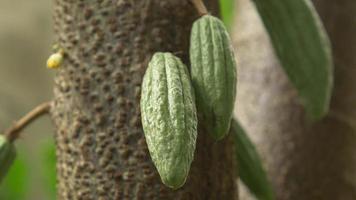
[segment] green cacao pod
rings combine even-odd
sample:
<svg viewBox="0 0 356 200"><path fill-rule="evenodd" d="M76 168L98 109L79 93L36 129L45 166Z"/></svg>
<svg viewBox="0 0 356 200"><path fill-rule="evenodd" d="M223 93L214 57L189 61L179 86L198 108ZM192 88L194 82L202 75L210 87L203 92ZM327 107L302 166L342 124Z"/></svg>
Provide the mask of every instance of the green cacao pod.
<svg viewBox="0 0 356 200"><path fill-rule="evenodd" d="M190 50L191 72L192 80L197 100L197 110L202 119L207 130L211 130L211 135L217 140L222 139L229 131L230 123L232 116L236 92L236 64L231 42L227 31L223 23L217 18L206 14L194 22L191 34Z"/></svg>
<svg viewBox="0 0 356 200"><path fill-rule="evenodd" d="M194 93L186 66L180 60L180 59L169 53L156 53L150 62L144 77L142 85L141 102L141 113L143 129L145 134L146 140L151 157L159 173L163 183L169 187L176 189L182 186L185 182L189 172L190 166L194 156L197 134L197 117L195 104Z"/></svg>
<svg viewBox="0 0 356 200"><path fill-rule="evenodd" d="M6 175L9 169L15 160L16 154L15 146L7 140L7 139L4 135L0 135L0 183L2 180Z"/></svg>

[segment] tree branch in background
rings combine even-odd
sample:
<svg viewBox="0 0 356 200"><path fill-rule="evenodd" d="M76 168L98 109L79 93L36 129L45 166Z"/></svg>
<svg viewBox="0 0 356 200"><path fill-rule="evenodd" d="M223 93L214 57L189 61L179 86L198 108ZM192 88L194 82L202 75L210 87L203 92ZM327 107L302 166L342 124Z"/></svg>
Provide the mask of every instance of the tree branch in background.
<svg viewBox="0 0 356 200"><path fill-rule="evenodd" d="M4 134L8 139L11 143L12 142L18 138L21 131L28 125L36 119L40 117L45 114L49 114L48 113L50 109L51 102L46 102L39 105L32 110L19 120L14 122L14 124L5 131Z"/></svg>
<svg viewBox="0 0 356 200"><path fill-rule="evenodd" d="M191 2L194 6L198 12L200 17L201 16L208 14L207 8L206 7L202 0L190 0Z"/></svg>

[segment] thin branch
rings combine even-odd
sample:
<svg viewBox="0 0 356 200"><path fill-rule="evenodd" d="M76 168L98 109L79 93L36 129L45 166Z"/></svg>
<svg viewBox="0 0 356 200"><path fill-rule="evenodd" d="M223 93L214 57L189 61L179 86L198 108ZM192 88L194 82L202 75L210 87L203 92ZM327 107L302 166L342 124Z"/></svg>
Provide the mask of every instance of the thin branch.
<svg viewBox="0 0 356 200"><path fill-rule="evenodd" d="M46 102L39 105L32 110L19 120L15 122L14 123L14 124L5 131L4 135L8 138L10 142L12 142L18 138L20 134L21 131L32 122L36 119L40 117L45 114L48 114L50 109L50 106L51 102Z"/></svg>
<svg viewBox="0 0 356 200"><path fill-rule="evenodd" d="M200 17L201 16L208 14L207 8L206 7L202 0L190 0L191 2L194 6L198 12Z"/></svg>

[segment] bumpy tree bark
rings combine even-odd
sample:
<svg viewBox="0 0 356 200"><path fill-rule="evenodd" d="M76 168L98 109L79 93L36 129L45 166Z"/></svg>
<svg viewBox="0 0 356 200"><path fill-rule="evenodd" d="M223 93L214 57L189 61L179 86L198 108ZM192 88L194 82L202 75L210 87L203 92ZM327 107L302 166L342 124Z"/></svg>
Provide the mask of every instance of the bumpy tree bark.
<svg viewBox="0 0 356 200"><path fill-rule="evenodd" d="M148 61L155 51L172 51L187 61L189 37L192 21L198 17L191 3L184 0L99 0L84 1L80 0L55 0L54 14L55 30L59 46L65 50L65 60L63 66L59 69L55 79L55 101L52 106L51 113L56 129L58 193L58 199L108 200L115 199L235 199L236 193L233 147L229 138L217 144L201 130L199 134L196 154L188 180L182 189L175 191L169 189L162 184L149 156L141 125L139 104L141 83ZM207 7L216 14L218 6L215 0L206 1Z"/></svg>
<svg viewBox="0 0 356 200"><path fill-rule="evenodd" d="M317 9L320 13L332 41L335 61L335 83L330 112L322 121L315 123L307 123L305 113L301 105L296 91L291 84L276 58L265 30L250 0L239 0L238 11L235 26L235 45L240 62L240 75L239 79L237 113L243 125L258 147L265 161L268 172L277 194L277 199L284 200L349 200L356 199L356 77L356 27L352 24L355 20L354 14L356 10L356 1L352 0L335 1L331 0L319 0L315 1Z"/></svg>

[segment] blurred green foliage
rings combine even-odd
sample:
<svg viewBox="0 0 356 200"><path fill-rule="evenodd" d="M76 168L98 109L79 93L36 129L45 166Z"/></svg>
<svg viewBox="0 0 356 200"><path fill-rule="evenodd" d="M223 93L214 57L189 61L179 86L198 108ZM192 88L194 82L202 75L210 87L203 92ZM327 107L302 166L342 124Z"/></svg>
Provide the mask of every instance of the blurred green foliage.
<svg viewBox="0 0 356 200"><path fill-rule="evenodd" d="M223 21L227 27L229 29L233 20L234 12L234 0L220 0L220 6L221 14Z"/></svg>
<svg viewBox="0 0 356 200"><path fill-rule="evenodd" d="M28 177L27 164L24 160L24 155L19 154L21 155L18 155L13 165L10 169L8 174L5 178L1 184L0 191L0 199L5 200L21 200L25 199L25 196L28 184Z"/></svg>
<svg viewBox="0 0 356 200"><path fill-rule="evenodd" d="M40 171L42 174L34 180L30 180L30 173L31 159L28 159L29 155L23 150L18 151L18 155L13 165L10 169L8 174L0 185L0 200L27 200L26 196L30 193L30 184L34 182L42 181L44 188L40 188L46 196L46 200L55 200L56 190L56 163L55 148L53 140L49 140L49 141L41 145L41 151L40 160L36 160L33 162L39 162L44 167Z"/></svg>
<svg viewBox="0 0 356 200"><path fill-rule="evenodd" d="M49 143L44 145L42 153L43 154L42 159L43 157L42 161L44 165L44 171L45 179L46 191L51 199L55 199L56 195L56 159L55 146L53 143Z"/></svg>

